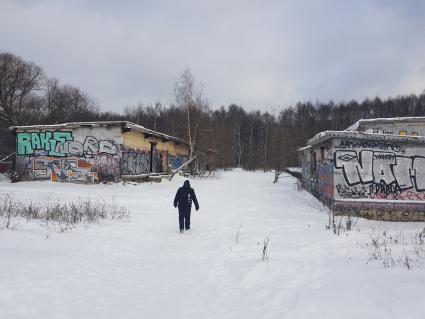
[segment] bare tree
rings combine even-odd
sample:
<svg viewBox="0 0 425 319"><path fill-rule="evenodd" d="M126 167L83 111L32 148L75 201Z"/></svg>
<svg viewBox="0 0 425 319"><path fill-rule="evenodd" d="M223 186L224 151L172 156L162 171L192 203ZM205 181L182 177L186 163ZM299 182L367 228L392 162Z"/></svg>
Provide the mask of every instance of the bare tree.
<svg viewBox="0 0 425 319"><path fill-rule="evenodd" d="M147 108L147 115L153 119L153 130L156 131L158 130L158 120L159 120L164 107L163 106L160 101L157 101L153 104L155 105L149 105Z"/></svg>
<svg viewBox="0 0 425 319"><path fill-rule="evenodd" d="M57 79L49 79L46 84L45 107L44 107L47 122L57 124L55 123L60 123L65 121L66 115L66 108L67 102L62 90Z"/></svg>
<svg viewBox="0 0 425 319"><path fill-rule="evenodd" d="M57 79L51 79L47 81L45 97L45 106L44 106L46 121L50 123L62 123L68 121L84 121L91 120L93 116L99 112L99 108L94 100L89 95L78 88L67 85L62 86Z"/></svg>
<svg viewBox="0 0 425 319"><path fill-rule="evenodd" d="M23 118L26 112L26 108L34 99L34 94L41 89L44 83L44 73L40 67L31 62L27 62L20 58L10 53L0 53L0 119L9 123L9 125L14 125L23 124Z"/></svg>
<svg viewBox="0 0 425 319"><path fill-rule="evenodd" d="M242 165L242 158L244 151L244 144L243 127L244 117L246 117L246 113L242 107L233 104L228 107L228 118L229 126L231 130L231 136L232 148L234 153L236 165L240 168Z"/></svg>
<svg viewBox="0 0 425 319"><path fill-rule="evenodd" d="M175 98L176 104L179 108L184 110L186 114L186 126L190 149L190 157L193 157L197 143L197 139L199 130L199 125L202 117L208 108L208 103L203 93L202 86L197 86L195 79L191 71L187 68L180 75L175 84Z"/></svg>

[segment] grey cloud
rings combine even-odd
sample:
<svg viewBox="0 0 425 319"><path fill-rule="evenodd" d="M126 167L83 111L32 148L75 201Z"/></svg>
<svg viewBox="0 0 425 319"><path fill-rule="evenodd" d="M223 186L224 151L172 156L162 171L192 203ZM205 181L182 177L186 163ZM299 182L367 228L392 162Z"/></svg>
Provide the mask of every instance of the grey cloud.
<svg viewBox="0 0 425 319"><path fill-rule="evenodd" d="M120 110L127 105L160 99L167 103L172 102L173 84L179 73L188 66L205 86L205 91L214 107L236 103L251 109L258 108L265 109L275 106L286 106L299 100L360 99L377 95L382 97L421 92L425 87L425 71L424 67L425 45L422 38L425 30L424 5L421 1L264 1L156 1L149 2L131 1L110 2L102 1L41 1L0 1L0 50L11 51L42 66L48 75L59 78L63 82L79 86L98 99L104 109Z"/></svg>

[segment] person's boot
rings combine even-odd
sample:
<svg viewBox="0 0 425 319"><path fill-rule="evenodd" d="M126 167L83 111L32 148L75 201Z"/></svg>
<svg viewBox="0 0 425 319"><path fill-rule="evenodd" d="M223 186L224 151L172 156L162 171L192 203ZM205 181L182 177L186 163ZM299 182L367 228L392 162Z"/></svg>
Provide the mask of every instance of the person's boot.
<svg viewBox="0 0 425 319"><path fill-rule="evenodd" d="M184 232L184 230L182 229L180 229L180 233L183 234Z"/></svg>

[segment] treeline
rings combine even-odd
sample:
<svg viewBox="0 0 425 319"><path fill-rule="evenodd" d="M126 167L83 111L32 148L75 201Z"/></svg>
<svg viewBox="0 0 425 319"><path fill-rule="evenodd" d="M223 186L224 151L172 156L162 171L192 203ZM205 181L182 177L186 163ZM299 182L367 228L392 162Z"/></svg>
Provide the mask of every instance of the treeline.
<svg viewBox="0 0 425 319"><path fill-rule="evenodd" d="M168 106L157 102L126 107L122 113L103 112L97 101L79 88L63 84L56 79L49 79L40 67L10 53L0 53L0 159L14 151L14 140L7 128L12 125L52 124L79 121L127 120L157 131L163 132L190 141L191 150L204 149L213 150L216 155L216 166L222 168L241 166L246 169L274 169L297 165L297 149L305 144L307 140L319 132L326 130L343 130L361 118L412 116L425 116L425 91L419 95L400 96L383 100L377 97L359 102L355 101L343 102L300 102L274 113L257 111L247 112L243 107L234 104L216 109L209 104L201 85L197 83L189 70L185 70L176 81L174 90L175 102Z"/></svg>

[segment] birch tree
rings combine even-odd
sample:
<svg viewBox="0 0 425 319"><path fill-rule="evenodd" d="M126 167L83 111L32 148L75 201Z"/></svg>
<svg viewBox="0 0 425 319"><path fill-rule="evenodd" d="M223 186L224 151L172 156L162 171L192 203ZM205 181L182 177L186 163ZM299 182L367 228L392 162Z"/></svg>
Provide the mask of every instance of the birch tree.
<svg viewBox="0 0 425 319"><path fill-rule="evenodd" d="M187 67L179 76L175 84L175 101L177 106L184 111L186 119L186 124L187 136L190 148L190 157L193 157L197 143L200 122L202 117L208 108L208 102L204 95L202 86L197 84L193 75Z"/></svg>

